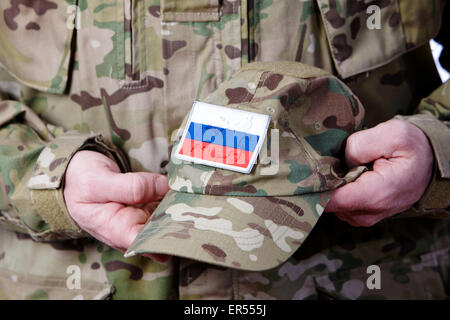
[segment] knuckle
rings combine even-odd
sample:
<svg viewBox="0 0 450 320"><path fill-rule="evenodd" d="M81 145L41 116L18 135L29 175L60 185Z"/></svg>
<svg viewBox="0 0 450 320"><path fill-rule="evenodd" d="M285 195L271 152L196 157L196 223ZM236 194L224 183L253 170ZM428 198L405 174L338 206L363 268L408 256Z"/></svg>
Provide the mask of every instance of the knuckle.
<svg viewBox="0 0 450 320"><path fill-rule="evenodd" d="M133 201L137 202L141 200L144 197L148 190L146 180L144 177L138 174L131 174L131 178L132 184L131 189L131 193Z"/></svg>
<svg viewBox="0 0 450 320"><path fill-rule="evenodd" d="M359 136L356 132L355 134L350 135L347 140L346 147L346 155L351 156L351 157L357 154L358 154L358 150Z"/></svg>

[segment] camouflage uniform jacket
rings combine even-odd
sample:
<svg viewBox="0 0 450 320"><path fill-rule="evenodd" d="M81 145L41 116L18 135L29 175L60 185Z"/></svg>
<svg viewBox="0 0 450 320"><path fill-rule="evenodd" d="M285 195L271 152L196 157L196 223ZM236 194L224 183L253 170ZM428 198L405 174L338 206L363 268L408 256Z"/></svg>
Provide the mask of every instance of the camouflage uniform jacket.
<svg viewBox="0 0 450 320"><path fill-rule="evenodd" d="M445 287L449 272L450 224L445 220L424 218L448 217L450 166L450 93L446 84L440 85L427 42L440 30L444 1L408 0L312 0L308 1L246 0L91 0L1 1L0 9L0 225L0 298L136 298L151 299L186 298L358 298L362 297L437 298L446 296ZM366 110L365 126L369 127L397 116L412 122L426 133L434 149L435 163L433 178L423 198L412 208L398 217L418 216L410 219L390 219L363 230L350 227L330 215L322 219L301 249L282 265L266 272L248 272L216 267L177 257L164 264L137 256L127 259L119 252L88 237L71 218L67 211L62 194L65 170L73 154L82 149L96 150L115 160L123 171L166 172L172 133L180 124L195 99L202 99L249 61L297 61L324 69L341 78L360 99ZM366 267L371 264L381 265L386 290L374 292L365 288ZM72 266L80 267L82 287L70 290L66 281ZM380 28L370 26L377 9Z"/></svg>

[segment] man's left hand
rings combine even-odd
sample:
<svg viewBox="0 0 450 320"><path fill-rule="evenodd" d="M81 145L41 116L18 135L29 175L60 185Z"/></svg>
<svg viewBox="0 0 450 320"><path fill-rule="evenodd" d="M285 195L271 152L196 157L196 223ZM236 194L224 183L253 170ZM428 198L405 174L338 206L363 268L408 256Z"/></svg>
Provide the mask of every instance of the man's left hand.
<svg viewBox="0 0 450 320"><path fill-rule="evenodd" d="M345 152L347 164L351 167L362 164L368 164L373 162L373 170L363 173L358 179L335 190L325 211L334 213L342 220L353 226L371 226L383 219L392 216L409 208L421 198L431 178L433 161L433 153L429 142L425 134L416 126L404 120L390 120L372 128L354 133L348 138Z"/></svg>

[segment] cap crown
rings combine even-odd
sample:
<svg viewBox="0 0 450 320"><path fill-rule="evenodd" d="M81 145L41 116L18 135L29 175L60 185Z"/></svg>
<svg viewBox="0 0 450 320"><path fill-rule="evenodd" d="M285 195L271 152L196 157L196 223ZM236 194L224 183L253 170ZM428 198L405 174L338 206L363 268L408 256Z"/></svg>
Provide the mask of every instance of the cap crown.
<svg viewBox="0 0 450 320"><path fill-rule="evenodd" d="M322 70L298 63L286 62L269 63L257 62L248 65L230 79L224 82L202 102L269 115L271 119L265 142L257 161L249 175L175 159L173 151L169 167L169 185L171 189L182 192L216 195L257 196L287 196L332 190L357 177L360 172L349 174L339 159L346 139L352 133L360 128L364 115L364 108L348 87L335 77ZM181 137L179 134L172 150L176 150ZM186 117L181 129L187 124Z"/></svg>

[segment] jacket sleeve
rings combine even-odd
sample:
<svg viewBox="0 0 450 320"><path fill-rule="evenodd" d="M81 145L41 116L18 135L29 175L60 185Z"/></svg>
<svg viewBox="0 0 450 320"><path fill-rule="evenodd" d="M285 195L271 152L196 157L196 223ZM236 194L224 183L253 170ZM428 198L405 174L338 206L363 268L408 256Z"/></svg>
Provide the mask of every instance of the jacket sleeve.
<svg viewBox="0 0 450 320"><path fill-rule="evenodd" d="M40 241L83 237L87 236L72 219L67 210L63 196L64 174L72 156L79 150L86 149L99 151L117 162L123 171L127 171L128 166L125 158L120 151L107 143L100 134L87 134L74 131L65 131L61 128L46 123L27 106L15 100L8 100L8 96L0 94L0 224L5 228L28 234L34 239Z"/></svg>
<svg viewBox="0 0 450 320"><path fill-rule="evenodd" d="M426 214L441 218L444 217L450 218L450 213L449 209L450 201L450 83L447 81L432 93L429 97L422 99L418 107L416 114L409 116L397 116L396 118L407 120L420 128L427 136L433 149L435 162L434 166L432 179L427 189L421 199L410 211L407 215L422 215Z"/></svg>

